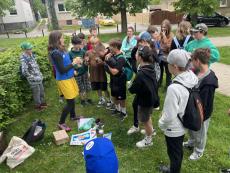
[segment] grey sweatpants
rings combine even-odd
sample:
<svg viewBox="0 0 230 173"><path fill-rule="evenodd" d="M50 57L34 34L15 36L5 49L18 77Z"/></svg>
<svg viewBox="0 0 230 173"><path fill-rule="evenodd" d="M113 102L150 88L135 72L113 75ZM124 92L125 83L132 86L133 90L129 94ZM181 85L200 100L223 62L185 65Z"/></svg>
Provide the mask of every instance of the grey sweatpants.
<svg viewBox="0 0 230 173"><path fill-rule="evenodd" d="M43 103L45 103L45 97L43 84L41 83L42 84L31 85L32 93L35 104L37 106Z"/></svg>
<svg viewBox="0 0 230 173"><path fill-rule="evenodd" d="M205 149L207 139L207 135L210 119L210 118L206 120L202 123L201 129L199 131L195 131L189 130L188 132L190 137L188 141L189 145L190 146L194 147L194 152L201 153L203 153Z"/></svg>

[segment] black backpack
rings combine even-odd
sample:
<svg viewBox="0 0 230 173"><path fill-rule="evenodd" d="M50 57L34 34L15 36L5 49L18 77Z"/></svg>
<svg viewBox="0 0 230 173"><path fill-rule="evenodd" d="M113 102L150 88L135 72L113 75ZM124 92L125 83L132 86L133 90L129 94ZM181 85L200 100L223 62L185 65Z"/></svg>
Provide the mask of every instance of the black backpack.
<svg viewBox="0 0 230 173"><path fill-rule="evenodd" d="M29 144L36 142L42 139L43 139L46 128L46 124L40 120L35 120L29 128L24 135L22 139L26 141Z"/></svg>
<svg viewBox="0 0 230 173"><path fill-rule="evenodd" d="M189 92L189 96L188 100L184 114L182 118L178 115L177 116L182 123L184 127L190 130L196 131L200 130L204 118L204 114L203 107L199 92L199 89L195 88L188 88L182 84L178 82L173 82L179 84L186 88Z"/></svg>

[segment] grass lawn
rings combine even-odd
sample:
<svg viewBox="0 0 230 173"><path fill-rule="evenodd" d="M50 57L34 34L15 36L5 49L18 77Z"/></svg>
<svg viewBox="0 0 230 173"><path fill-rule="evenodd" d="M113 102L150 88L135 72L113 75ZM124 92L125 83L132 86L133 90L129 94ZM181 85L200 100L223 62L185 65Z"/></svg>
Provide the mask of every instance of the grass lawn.
<svg viewBox="0 0 230 173"><path fill-rule="evenodd" d="M221 57L220 55L220 63L222 63L230 65L230 47L220 47L218 48L220 52Z"/></svg>
<svg viewBox="0 0 230 173"><path fill-rule="evenodd" d="M209 27L208 30L208 36L211 37L219 37L230 36L230 26L225 26L227 27Z"/></svg>
<svg viewBox="0 0 230 173"><path fill-rule="evenodd" d="M83 147L79 146L70 146L67 144L60 146L56 146L53 142L53 137L52 132L58 129L56 127L59 117L63 105L58 102L58 95L55 82L53 80L46 88L46 96L49 107L48 109L40 113L34 112L30 104L22 114L18 115L16 121L10 125L7 132L8 134L8 141L13 135L21 137L23 135L34 119L39 118L47 123L47 130L44 139L34 145L36 151L32 156L19 166L12 171L4 164L0 164L0 172L9 173L7 172L28 173L34 172L45 173L85 173L84 160L82 156ZM160 115L160 111L154 112L153 117L153 122L154 126L157 130L157 134L154 138L154 145L147 149L138 149L135 147L135 143L143 138L143 135L139 134L129 136L125 135L130 126L131 127L133 119L131 106L133 97L129 93L127 103L129 117L122 123L115 117L111 117L110 112L102 108L97 108L95 105L84 108L80 107L78 101L76 109L78 115L83 115L87 117L102 118L105 124L104 132L112 132L112 140L116 148L120 166L120 173L133 173L137 172L146 173L154 173L158 172L156 168L161 162L168 163L165 141L163 133L158 129L157 122ZM190 152L185 149L182 170L183 173L202 173L206 172L210 173L214 173L218 172L218 169L224 167L230 167L229 151L230 147L229 143L230 139L230 132L229 128L230 120L226 113L230 105L230 97L226 97L216 93L216 95L213 117L210 126L207 147L204 155L198 162L192 162L188 160ZM77 123L69 122L69 116L66 122L74 129L69 135L77 133ZM91 95L95 104L97 102L97 98L95 92ZM164 99L163 89L160 89L161 97L161 103Z"/></svg>

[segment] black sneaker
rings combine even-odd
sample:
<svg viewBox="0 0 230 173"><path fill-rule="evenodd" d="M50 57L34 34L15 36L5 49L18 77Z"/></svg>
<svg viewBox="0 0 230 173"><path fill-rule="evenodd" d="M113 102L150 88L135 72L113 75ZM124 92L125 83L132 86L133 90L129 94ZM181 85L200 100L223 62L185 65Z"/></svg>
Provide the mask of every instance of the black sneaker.
<svg viewBox="0 0 230 173"><path fill-rule="evenodd" d="M114 115L121 113L116 109L112 111L111 114L112 116L116 116Z"/></svg>
<svg viewBox="0 0 230 173"><path fill-rule="evenodd" d="M127 113L120 112L120 120L122 121L126 120L124 119L127 118Z"/></svg>
<svg viewBox="0 0 230 173"><path fill-rule="evenodd" d="M83 107L87 105L87 104L85 100L81 100L80 104L81 102L81 106L83 106Z"/></svg>
<svg viewBox="0 0 230 173"><path fill-rule="evenodd" d="M170 173L170 169L169 166L164 165L160 165L159 168L159 172L164 173Z"/></svg>
<svg viewBox="0 0 230 173"><path fill-rule="evenodd" d="M111 105L106 107L107 110L111 110L112 111L116 110L115 106L116 105L112 104Z"/></svg>
<svg viewBox="0 0 230 173"><path fill-rule="evenodd" d="M86 102L86 104L93 105L93 103L91 99L87 99Z"/></svg>

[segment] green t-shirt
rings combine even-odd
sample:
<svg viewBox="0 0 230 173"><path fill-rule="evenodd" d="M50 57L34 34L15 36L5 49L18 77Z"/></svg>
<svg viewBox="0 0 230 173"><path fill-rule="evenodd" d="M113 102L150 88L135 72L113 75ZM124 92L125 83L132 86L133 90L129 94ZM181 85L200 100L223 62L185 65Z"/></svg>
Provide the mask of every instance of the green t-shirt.
<svg viewBox="0 0 230 173"><path fill-rule="evenodd" d="M82 49L78 50L74 50L73 47L69 53L69 55L72 62L74 58L79 57L83 59L81 60L83 60L85 53L86 52ZM88 66L87 66L83 63L81 67L80 65L80 67L76 65L75 67L74 67L77 72L77 76L80 76L88 72Z"/></svg>

